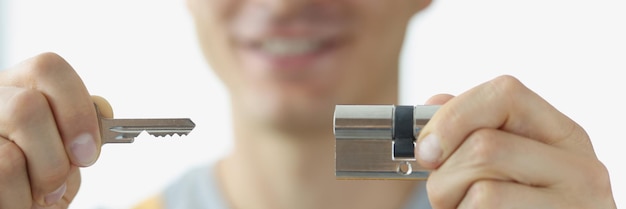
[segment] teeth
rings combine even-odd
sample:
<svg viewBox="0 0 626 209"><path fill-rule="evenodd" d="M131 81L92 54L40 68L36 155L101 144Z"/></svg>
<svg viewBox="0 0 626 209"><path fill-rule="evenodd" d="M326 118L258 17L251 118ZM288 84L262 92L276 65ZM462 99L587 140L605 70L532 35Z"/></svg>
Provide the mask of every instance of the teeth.
<svg viewBox="0 0 626 209"><path fill-rule="evenodd" d="M262 41L260 46L261 50L273 55L278 56L289 56L300 55L312 52L318 49L321 45L319 40L296 38L287 39L283 38L275 38Z"/></svg>
<svg viewBox="0 0 626 209"><path fill-rule="evenodd" d="M188 134L188 132L162 132L158 133L148 133L151 135L157 137L171 137L176 135L179 136L184 136Z"/></svg>

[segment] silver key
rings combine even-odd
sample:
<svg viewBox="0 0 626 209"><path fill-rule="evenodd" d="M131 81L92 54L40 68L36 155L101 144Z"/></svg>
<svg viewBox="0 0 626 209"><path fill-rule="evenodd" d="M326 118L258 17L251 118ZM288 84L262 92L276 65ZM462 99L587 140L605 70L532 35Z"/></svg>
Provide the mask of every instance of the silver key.
<svg viewBox="0 0 626 209"><path fill-rule="evenodd" d="M189 134L196 125L188 118L178 118L132 119L119 119L103 118L96 105L96 109L98 113L99 124L102 142L102 144L113 143L132 143L137 136L144 131L153 136L162 137L175 135L182 136Z"/></svg>

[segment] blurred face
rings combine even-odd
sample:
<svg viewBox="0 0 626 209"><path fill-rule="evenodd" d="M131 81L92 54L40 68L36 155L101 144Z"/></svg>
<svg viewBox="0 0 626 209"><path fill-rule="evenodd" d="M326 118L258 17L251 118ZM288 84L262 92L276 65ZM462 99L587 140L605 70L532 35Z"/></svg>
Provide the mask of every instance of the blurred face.
<svg viewBox="0 0 626 209"><path fill-rule="evenodd" d="M429 4L431 0L187 0L194 18L201 47L212 68L228 87L236 114L245 114L248 119L269 125L290 128L302 127L309 128L331 124L334 105L340 103L384 103L395 102L397 91L398 61L406 26L413 15Z"/></svg>

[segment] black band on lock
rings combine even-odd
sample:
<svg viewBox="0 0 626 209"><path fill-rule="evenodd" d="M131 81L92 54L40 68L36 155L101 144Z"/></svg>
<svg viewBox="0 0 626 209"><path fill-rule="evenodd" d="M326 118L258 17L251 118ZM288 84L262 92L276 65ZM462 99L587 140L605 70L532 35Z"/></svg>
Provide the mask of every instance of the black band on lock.
<svg viewBox="0 0 626 209"><path fill-rule="evenodd" d="M413 124L414 106L396 106L394 114L394 133L393 138L394 142L393 153L394 158L415 158L415 152L414 154L415 147L414 143L415 139L413 132Z"/></svg>

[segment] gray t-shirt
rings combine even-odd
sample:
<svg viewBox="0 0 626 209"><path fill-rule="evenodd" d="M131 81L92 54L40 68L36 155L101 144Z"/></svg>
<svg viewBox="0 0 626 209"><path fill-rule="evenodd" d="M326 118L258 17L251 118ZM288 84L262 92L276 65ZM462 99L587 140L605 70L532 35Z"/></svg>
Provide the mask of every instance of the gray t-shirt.
<svg viewBox="0 0 626 209"><path fill-rule="evenodd" d="M167 187L164 193L164 201L166 209L228 209L223 197L211 166L199 166L187 172ZM425 182L420 182L413 195L413 198L410 199L405 208L408 209L431 209L428 199L425 187Z"/></svg>

